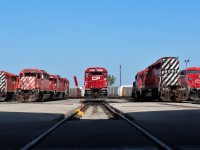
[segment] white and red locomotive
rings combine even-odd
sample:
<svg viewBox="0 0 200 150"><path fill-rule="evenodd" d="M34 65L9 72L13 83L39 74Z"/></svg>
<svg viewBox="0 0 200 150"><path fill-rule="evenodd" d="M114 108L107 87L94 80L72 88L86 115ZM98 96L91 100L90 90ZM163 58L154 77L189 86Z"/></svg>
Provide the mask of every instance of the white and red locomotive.
<svg viewBox="0 0 200 150"><path fill-rule="evenodd" d="M179 83L182 87L187 87L188 91L189 95L188 93L188 98L192 100L199 101L200 99L200 67L190 67L188 68L181 71L180 70Z"/></svg>
<svg viewBox="0 0 200 150"><path fill-rule="evenodd" d="M17 86L18 80L18 76L14 74L3 71L0 71L0 101L9 101L15 98L15 91Z"/></svg>
<svg viewBox="0 0 200 150"><path fill-rule="evenodd" d="M17 87L16 98L17 100L21 102L30 101L45 100L50 98L52 91L52 89L50 89L49 82L49 74L45 71L44 70L29 68L31 69L22 69L24 70L20 71L19 78L20 76L19 82Z"/></svg>
<svg viewBox="0 0 200 150"><path fill-rule="evenodd" d="M67 78L62 78L58 75L49 75L46 71L38 69L31 68L29 69L24 69L20 72L19 77L19 81L17 86L16 95L16 99L21 102L32 101L44 100L51 99L58 99L67 98L69 94L69 80L68 82Z"/></svg>
<svg viewBox="0 0 200 150"><path fill-rule="evenodd" d="M160 99L164 101L177 101L186 100L187 98L187 88L183 87L180 87L178 83L179 75L179 59L176 57L163 57L158 60L144 70L136 79L136 83L138 82L141 89L139 88L133 88L133 89L137 90L132 92L137 93L137 97L141 97L143 99L147 99L145 98L152 99ZM141 83L142 80L142 85Z"/></svg>
<svg viewBox="0 0 200 150"><path fill-rule="evenodd" d="M93 67L85 70L84 82L85 90L85 97L88 98L103 98L107 97L107 93L108 79L108 72L105 68L99 67Z"/></svg>

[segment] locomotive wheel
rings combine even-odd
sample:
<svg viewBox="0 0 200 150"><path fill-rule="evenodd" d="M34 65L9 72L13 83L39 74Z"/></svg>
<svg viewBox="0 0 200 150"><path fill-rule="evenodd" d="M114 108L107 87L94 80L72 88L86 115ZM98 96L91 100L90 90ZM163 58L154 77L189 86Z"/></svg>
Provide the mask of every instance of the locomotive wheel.
<svg viewBox="0 0 200 150"><path fill-rule="evenodd" d="M42 101L43 101L43 93L39 93L39 100Z"/></svg>
<svg viewBox="0 0 200 150"><path fill-rule="evenodd" d="M16 101L16 97L15 93L13 94L12 95L10 101Z"/></svg>
<svg viewBox="0 0 200 150"><path fill-rule="evenodd" d="M62 93L62 99L65 99L65 93Z"/></svg>
<svg viewBox="0 0 200 150"><path fill-rule="evenodd" d="M52 94L51 92L50 100L55 100L55 96L54 91Z"/></svg>
<svg viewBox="0 0 200 150"><path fill-rule="evenodd" d="M11 93L8 93L6 99L5 97L5 101L15 101L15 94Z"/></svg>
<svg viewBox="0 0 200 150"><path fill-rule="evenodd" d="M9 101L9 94L8 93L4 95L6 96L3 98L3 101Z"/></svg>

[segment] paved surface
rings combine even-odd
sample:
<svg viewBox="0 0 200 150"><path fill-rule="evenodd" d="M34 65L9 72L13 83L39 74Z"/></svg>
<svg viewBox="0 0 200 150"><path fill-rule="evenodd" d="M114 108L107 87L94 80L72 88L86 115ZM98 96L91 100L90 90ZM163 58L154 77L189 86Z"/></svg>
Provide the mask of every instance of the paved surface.
<svg viewBox="0 0 200 150"><path fill-rule="evenodd" d="M157 149L153 143L148 139L141 134L135 129L123 120L110 120L106 114L100 106L94 104L88 108L85 113L83 117L78 120L70 121L66 122L57 129L52 133L38 145L34 149Z"/></svg>
<svg viewBox="0 0 200 150"><path fill-rule="evenodd" d="M141 125L145 128L149 130L155 135L164 141L165 141L173 146L184 149L200 149L200 118L200 105L196 104L184 103L148 103L141 103L137 102L139 103L130 103L112 104L113 106L127 114L133 118L134 118L137 123Z"/></svg>
<svg viewBox="0 0 200 150"><path fill-rule="evenodd" d="M62 125L57 132L53 132L49 137L36 148L58 149L59 148L70 149L74 148L79 149L155 149L150 141L144 137L129 125L121 120L109 120L101 108L96 108L94 107L89 109L85 115L81 120L71 121L67 124ZM167 143L171 144L173 146L183 149L200 149L200 105L198 104L183 103L139 102L133 102L129 100L121 99L108 99L109 102L115 107L132 117L136 122ZM70 99L66 100L35 103L0 102L0 138L1 140L0 149L19 149L41 133L64 117L65 114L71 111L80 105L80 99Z"/></svg>
<svg viewBox="0 0 200 150"><path fill-rule="evenodd" d="M71 121L65 124L58 129L49 136L36 147L36 149L139 149L137 148L144 149L155 149L152 145L152 143L129 125L123 121L113 120L87 120L83 119L85 120L75 121Z"/></svg>
<svg viewBox="0 0 200 150"><path fill-rule="evenodd" d="M79 103L73 101L69 102L66 100L62 100L64 101L55 101L39 103L19 103L15 102L11 103L5 103L7 102L0 103L0 138L1 140L0 149L18 149L20 148L30 141L35 137L39 135L43 132L48 128L63 118L64 118L65 114L71 111L80 105Z"/></svg>

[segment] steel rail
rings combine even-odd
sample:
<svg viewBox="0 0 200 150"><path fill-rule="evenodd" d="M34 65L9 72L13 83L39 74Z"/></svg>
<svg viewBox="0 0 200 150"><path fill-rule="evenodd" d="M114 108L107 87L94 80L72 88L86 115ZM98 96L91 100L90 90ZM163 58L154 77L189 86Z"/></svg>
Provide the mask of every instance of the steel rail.
<svg viewBox="0 0 200 150"><path fill-rule="evenodd" d="M150 133L142 127L131 120L122 112L109 105L109 104L104 101L103 103L106 107L107 108L113 113L115 114L122 119L127 122L138 130L152 141L161 148L165 150L173 150L174 148L162 141L155 136Z"/></svg>

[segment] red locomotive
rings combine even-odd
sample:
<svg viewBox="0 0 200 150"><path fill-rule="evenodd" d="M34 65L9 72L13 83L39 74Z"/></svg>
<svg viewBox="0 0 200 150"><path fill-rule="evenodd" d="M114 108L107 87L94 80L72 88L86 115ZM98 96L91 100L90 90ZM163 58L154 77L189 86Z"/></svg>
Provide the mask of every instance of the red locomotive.
<svg viewBox="0 0 200 150"><path fill-rule="evenodd" d="M189 95L188 93L188 98L192 100L199 101L200 99L200 67L192 67L188 68L184 70L180 71L180 84L184 87L188 87Z"/></svg>
<svg viewBox="0 0 200 150"><path fill-rule="evenodd" d="M84 82L85 90L85 97L88 98L92 97L93 98L103 98L107 97L107 93L108 79L108 71L104 68L96 67L92 67L94 68L88 68L85 72Z"/></svg>
<svg viewBox="0 0 200 150"><path fill-rule="evenodd" d="M142 77L143 75L143 71L141 71L137 73L135 77L135 82L133 82L132 97L134 98L138 98L138 100L141 96L143 83Z"/></svg>
<svg viewBox="0 0 200 150"><path fill-rule="evenodd" d="M50 90L53 91L51 95L51 99L64 99L68 97L69 93L69 82L66 78L62 78L58 75L50 75L50 79L49 77L50 83Z"/></svg>
<svg viewBox="0 0 200 150"><path fill-rule="evenodd" d="M37 69L33 69L32 68L28 69L24 69L20 72L19 76L20 75L19 83L18 83L16 95L16 99L21 102L28 101L34 101L41 100L45 100L50 98L52 92L53 92L49 85L49 75L46 71Z"/></svg>
<svg viewBox="0 0 200 150"><path fill-rule="evenodd" d="M3 101L8 101L14 99L15 92L18 80L18 76L11 73L6 72L2 71L0 71L0 100Z"/></svg>
<svg viewBox="0 0 200 150"><path fill-rule="evenodd" d="M61 90L63 94L62 93L62 98L65 99L67 99L69 96L69 83L70 83L68 79L66 78L61 78Z"/></svg>
<svg viewBox="0 0 200 150"><path fill-rule="evenodd" d="M161 58L145 69L140 77L141 78L136 78L136 82L141 82L142 80L142 85L143 85L140 93L142 93L137 97L141 97L144 99L148 98L149 99L160 99L164 101L168 101L173 100L173 101L186 100L187 98L186 92L187 88L182 88L178 86L179 63L179 59L176 57L165 57ZM136 90L137 94L138 93L140 91Z"/></svg>

